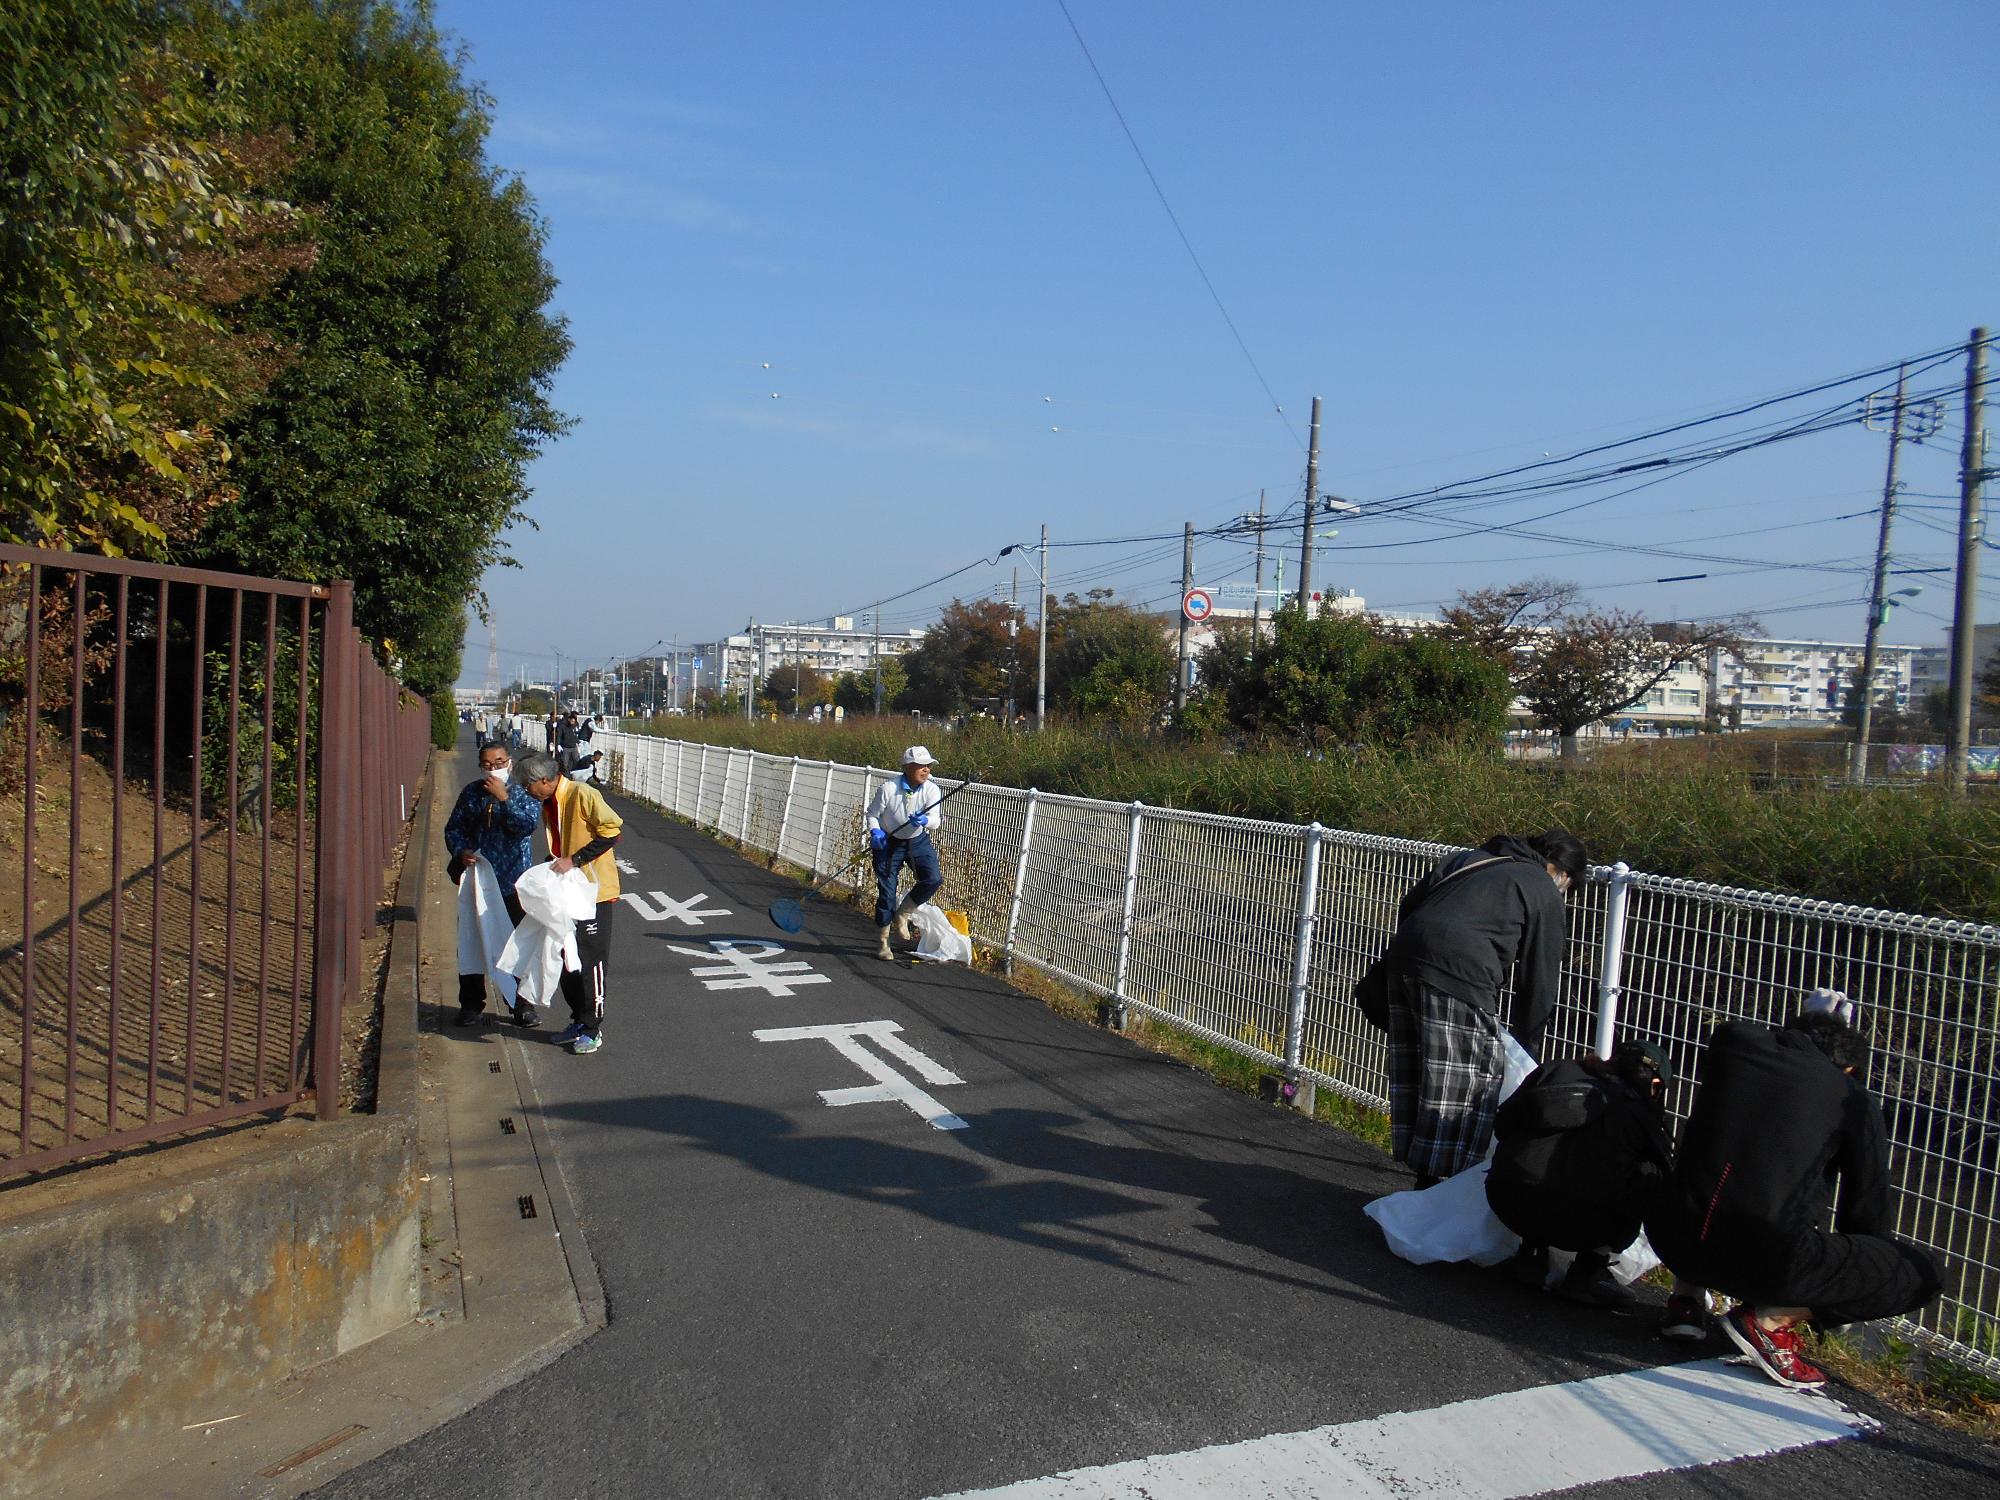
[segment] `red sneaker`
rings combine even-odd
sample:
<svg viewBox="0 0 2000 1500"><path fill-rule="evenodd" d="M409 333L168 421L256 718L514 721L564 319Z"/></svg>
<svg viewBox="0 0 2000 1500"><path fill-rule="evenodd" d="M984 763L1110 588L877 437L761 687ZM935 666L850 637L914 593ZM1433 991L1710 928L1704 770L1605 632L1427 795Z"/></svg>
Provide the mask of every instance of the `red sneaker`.
<svg viewBox="0 0 2000 1500"><path fill-rule="evenodd" d="M1801 1340L1793 1329L1768 1329L1759 1325L1754 1308L1739 1304L1721 1319L1724 1332L1769 1379L1784 1387L1800 1390L1815 1390L1825 1386L1827 1376L1803 1357Z"/></svg>

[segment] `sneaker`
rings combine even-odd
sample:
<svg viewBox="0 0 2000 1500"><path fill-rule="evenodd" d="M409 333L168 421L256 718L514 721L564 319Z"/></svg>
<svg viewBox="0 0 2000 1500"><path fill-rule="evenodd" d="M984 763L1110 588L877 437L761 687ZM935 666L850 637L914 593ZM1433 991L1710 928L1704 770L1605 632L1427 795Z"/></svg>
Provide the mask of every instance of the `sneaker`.
<svg viewBox="0 0 2000 1500"><path fill-rule="evenodd" d="M582 1032L567 1045L573 1055L587 1055L600 1050L603 1044L601 1036L593 1036Z"/></svg>
<svg viewBox="0 0 2000 1500"><path fill-rule="evenodd" d="M1507 1264L1507 1270L1511 1277L1522 1285L1537 1291L1545 1290L1549 1274L1548 1255L1545 1247L1530 1246L1524 1243Z"/></svg>
<svg viewBox="0 0 2000 1500"><path fill-rule="evenodd" d="M579 1037L585 1034L586 1028L582 1023L572 1022L559 1033L554 1040L557 1045L566 1045L574 1041Z"/></svg>
<svg viewBox="0 0 2000 1500"><path fill-rule="evenodd" d="M1721 1327L1728 1336L1766 1376L1779 1385L1795 1390L1817 1390L1826 1384L1826 1375L1804 1358L1798 1334L1793 1329L1765 1329L1758 1324L1754 1307L1741 1303L1724 1316Z"/></svg>
<svg viewBox="0 0 2000 1500"><path fill-rule="evenodd" d="M483 1009L474 1009L462 1008L456 1018L454 1024L458 1027L465 1028L483 1024L486 1014Z"/></svg>
<svg viewBox="0 0 2000 1500"><path fill-rule="evenodd" d="M540 1014L533 1004L518 1004L511 1009L510 1016L514 1024L524 1029L534 1029L540 1026Z"/></svg>
<svg viewBox="0 0 2000 1500"><path fill-rule="evenodd" d="M1599 1308L1623 1307L1636 1300L1629 1288L1617 1282L1607 1269L1589 1266L1579 1260L1565 1276L1558 1288L1558 1294L1566 1300L1580 1305ZM1582 1275L1577 1274L1579 1266L1583 1271Z"/></svg>
<svg viewBox="0 0 2000 1500"><path fill-rule="evenodd" d="M1659 1336L1670 1341L1694 1344L1704 1342L1709 1334L1709 1311L1705 1294L1699 1297L1690 1295L1670 1295L1659 1326Z"/></svg>

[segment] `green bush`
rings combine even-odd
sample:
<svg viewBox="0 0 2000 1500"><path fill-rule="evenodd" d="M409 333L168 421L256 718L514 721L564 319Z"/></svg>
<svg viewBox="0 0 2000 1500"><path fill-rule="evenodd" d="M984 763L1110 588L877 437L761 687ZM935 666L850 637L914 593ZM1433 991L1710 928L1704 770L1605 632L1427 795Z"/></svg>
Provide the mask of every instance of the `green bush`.
<svg viewBox="0 0 2000 1500"><path fill-rule="evenodd" d="M431 735L434 746L439 749L451 749L456 745L460 727L455 701L447 690L436 694L430 701Z"/></svg>

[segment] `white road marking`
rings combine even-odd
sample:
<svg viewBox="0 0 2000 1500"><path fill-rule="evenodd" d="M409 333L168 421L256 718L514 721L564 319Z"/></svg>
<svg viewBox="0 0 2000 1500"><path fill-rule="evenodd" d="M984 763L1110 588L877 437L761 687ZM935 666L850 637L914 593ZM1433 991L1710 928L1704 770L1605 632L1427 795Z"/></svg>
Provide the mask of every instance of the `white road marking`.
<svg viewBox="0 0 2000 1500"><path fill-rule="evenodd" d="M1824 1396L1778 1388L1760 1376L1714 1360L1505 1393L1441 1407L1091 1468L944 1498L1007 1497L1019 1500L1177 1500L1224 1494L1243 1500L1323 1496L1370 1500L1432 1495L1475 1500L1512 1500L1580 1486L1778 1453L1871 1432L1879 1425Z"/></svg>
<svg viewBox="0 0 2000 1500"><path fill-rule="evenodd" d="M639 872L636 866L623 857L615 857L615 863L618 870L623 874L636 876Z"/></svg>
<svg viewBox="0 0 2000 1500"><path fill-rule="evenodd" d="M669 944L671 951L692 957L722 957L725 962L697 967L689 972L711 990L761 989L768 994L783 997L790 996L796 986L831 983L830 977L813 972L805 961L773 962L787 950L778 944L751 940L709 939L709 951Z"/></svg>
<svg viewBox="0 0 2000 1500"><path fill-rule="evenodd" d="M697 909L699 903L709 899L707 893L700 893L683 901L676 901L665 893L657 890L650 893L651 901L638 892L623 892L620 899L632 907L645 920L652 922L674 920L691 927L703 926L706 918L732 916L732 910L723 908Z"/></svg>
<svg viewBox="0 0 2000 1500"><path fill-rule="evenodd" d="M866 1103L901 1103L939 1130L966 1129L966 1122L948 1110L884 1059L861 1044L864 1037L911 1069L925 1082L935 1086L960 1085L964 1081L895 1034L902 1029L899 1023L889 1020L758 1030L752 1036L758 1041L824 1040L871 1077L876 1084L820 1091L822 1102L835 1107Z"/></svg>

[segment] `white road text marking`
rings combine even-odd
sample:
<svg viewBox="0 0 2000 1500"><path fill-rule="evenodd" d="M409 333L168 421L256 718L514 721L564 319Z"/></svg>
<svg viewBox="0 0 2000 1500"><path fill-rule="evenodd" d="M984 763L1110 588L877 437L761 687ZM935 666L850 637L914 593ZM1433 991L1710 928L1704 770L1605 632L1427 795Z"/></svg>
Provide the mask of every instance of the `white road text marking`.
<svg viewBox="0 0 2000 1500"><path fill-rule="evenodd" d="M866 1103L901 1103L939 1130L966 1129L966 1121L946 1110L938 1101L861 1043L864 1037L915 1072L922 1081L935 1086L960 1085L963 1080L896 1035L902 1028L896 1021L880 1021L759 1030L752 1035L758 1041L824 1040L877 1082L872 1085L819 1091L823 1103L834 1107Z"/></svg>
<svg viewBox="0 0 2000 1500"><path fill-rule="evenodd" d="M813 973L805 961L774 962L786 950L778 944L748 940L709 939L709 951L669 944L671 951L692 957L721 957L725 962L696 967L690 972L710 990L762 989L767 994L783 997L791 995L796 986L831 983L829 976Z"/></svg>
<svg viewBox="0 0 2000 1500"><path fill-rule="evenodd" d="M635 892L624 892L620 898L645 920L652 922L674 920L691 927L704 925L704 919L734 915L730 909L720 908L697 909L698 905L709 898L706 892L678 902L662 891L652 891L650 903L645 895Z"/></svg>

